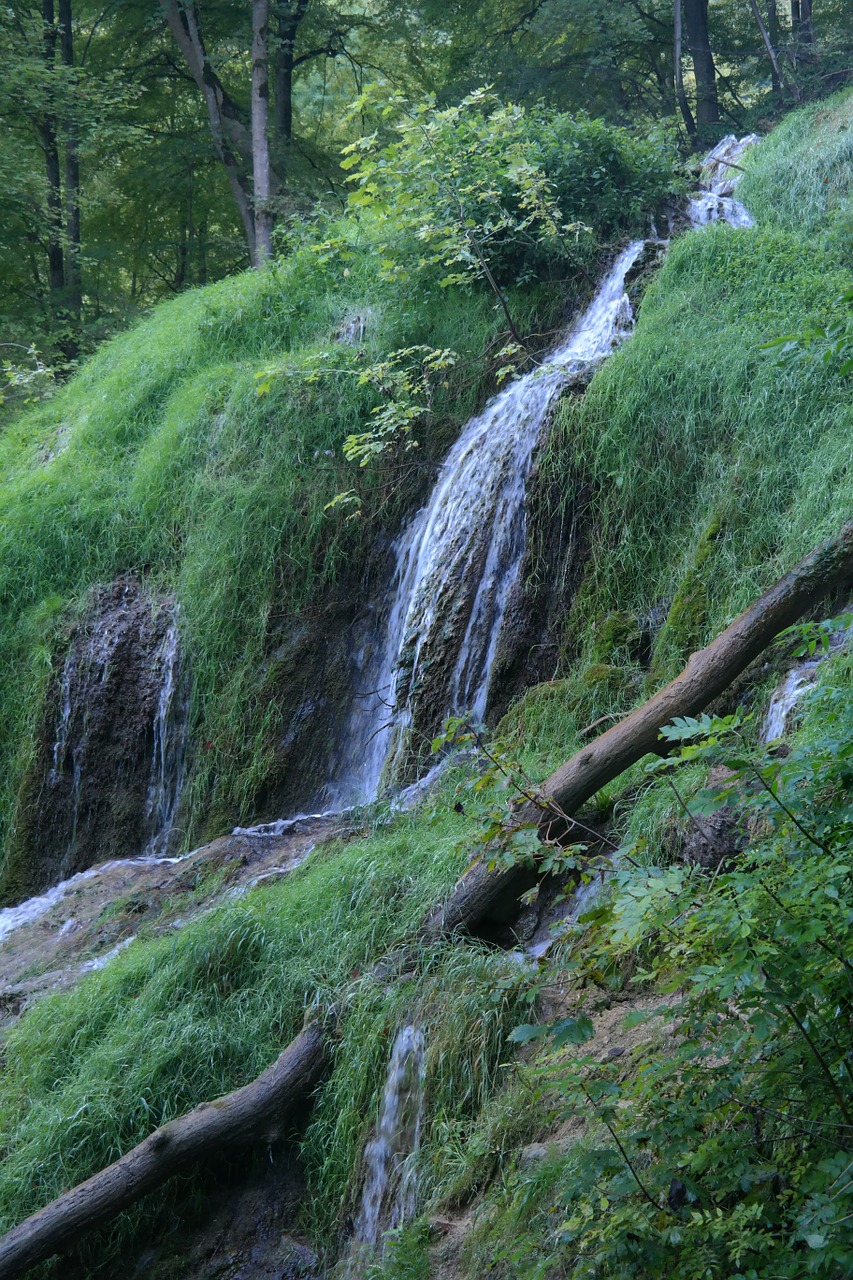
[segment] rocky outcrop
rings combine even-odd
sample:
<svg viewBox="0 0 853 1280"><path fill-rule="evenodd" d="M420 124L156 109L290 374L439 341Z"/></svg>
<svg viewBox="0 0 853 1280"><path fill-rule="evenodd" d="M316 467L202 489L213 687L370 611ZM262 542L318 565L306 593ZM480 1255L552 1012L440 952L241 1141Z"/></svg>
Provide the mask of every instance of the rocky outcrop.
<svg viewBox="0 0 853 1280"><path fill-rule="evenodd" d="M186 722L186 677L182 674L174 603L169 597L153 595L131 578L122 578L93 592L79 621L71 627L66 648L55 659L36 736L35 753L21 792L14 841L0 887L6 902L32 895L96 863L139 854L156 844L158 853L168 851L183 772Z"/></svg>

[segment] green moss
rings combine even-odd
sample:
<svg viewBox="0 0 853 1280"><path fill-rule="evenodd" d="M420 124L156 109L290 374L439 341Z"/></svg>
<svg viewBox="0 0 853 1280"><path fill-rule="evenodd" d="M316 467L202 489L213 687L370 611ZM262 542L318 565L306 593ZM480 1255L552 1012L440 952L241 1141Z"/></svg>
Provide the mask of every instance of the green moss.
<svg viewBox="0 0 853 1280"><path fill-rule="evenodd" d="M593 623L590 650L590 656L596 661L606 661L617 655L623 657L636 657L642 638L637 618L632 612L615 610L609 612L599 621Z"/></svg>
<svg viewBox="0 0 853 1280"><path fill-rule="evenodd" d="M716 513L700 535L691 554L689 565L677 588L665 621L655 641L652 659L652 680L659 679L675 672L672 665L678 665L682 657L698 648L708 625L709 597L707 584L713 571L713 557L716 541L724 530L723 516Z"/></svg>

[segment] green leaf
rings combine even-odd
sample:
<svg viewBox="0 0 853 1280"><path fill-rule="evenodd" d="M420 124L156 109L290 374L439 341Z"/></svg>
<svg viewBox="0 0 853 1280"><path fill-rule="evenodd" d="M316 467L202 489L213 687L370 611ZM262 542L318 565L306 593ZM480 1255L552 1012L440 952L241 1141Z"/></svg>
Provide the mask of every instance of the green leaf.
<svg viewBox="0 0 853 1280"><path fill-rule="evenodd" d="M548 1028L542 1025L523 1024L514 1028L510 1033L508 1038L510 1042L517 1044L522 1045L541 1039L547 1034Z"/></svg>

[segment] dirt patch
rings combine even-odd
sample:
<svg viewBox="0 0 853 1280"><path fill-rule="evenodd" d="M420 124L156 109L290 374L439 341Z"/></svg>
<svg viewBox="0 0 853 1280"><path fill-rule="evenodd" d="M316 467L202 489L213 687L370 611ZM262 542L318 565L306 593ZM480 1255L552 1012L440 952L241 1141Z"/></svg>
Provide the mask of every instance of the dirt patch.
<svg viewBox="0 0 853 1280"><path fill-rule="evenodd" d="M87 870L15 908L0 909L0 1027L10 1025L36 999L47 991L70 988L90 971L104 967L138 936L152 937L178 929L226 901L241 895L257 884L287 875L319 845L341 832L340 820L307 818L280 834L235 834L218 839L182 857L157 857L115 860Z"/></svg>

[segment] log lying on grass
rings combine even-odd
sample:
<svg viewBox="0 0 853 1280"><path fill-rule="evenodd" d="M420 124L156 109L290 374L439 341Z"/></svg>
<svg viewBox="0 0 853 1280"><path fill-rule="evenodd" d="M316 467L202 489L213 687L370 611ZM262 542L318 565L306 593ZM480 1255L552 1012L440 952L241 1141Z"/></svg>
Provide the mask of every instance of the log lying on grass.
<svg viewBox="0 0 853 1280"><path fill-rule="evenodd" d="M81 1235L111 1218L183 1168L230 1144L255 1140L273 1131L291 1105L306 1095L322 1076L327 1056L325 1029L317 1022L304 1030L269 1069L253 1082L158 1129L128 1154L21 1223L0 1240L0 1280L11 1280L79 1239ZM659 745L659 729L675 716L696 714L714 700L782 631L806 614L825 594L853 575L853 522L832 541L810 555L751 606L708 647L692 655L684 671L654 697L573 756L543 784L538 802L526 801L515 813L516 823L537 823L545 838L558 822L564 830L574 813L602 787ZM462 879L447 902L425 922L419 938L426 942L460 931L474 929L482 920L499 917L535 879L535 870L519 866L492 873L481 863Z"/></svg>
<svg viewBox="0 0 853 1280"><path fill-rule="evenodd" d="M526 800L515 809L514 822L518 825L537 823L542 838L559 838L572 828L570 820L595 793L649 753L660 749L660 728L677 716L695 715L714 701L780 633L806 615L828 592L843 585L853 574L853 523L847 523L837 537L811 553L748 608L707 647L693 654L682 672L652 698L580 750L543 783L535 800ZM481 919L492 917L518 898L531 883L529 870L518 866L491 872L480 863L461 880L448 901L428 919L422 933L423 939L470 929Z"/></svg>
<svg viewBox="0 0 853 1280"><path fill-rule="evenodd" d="M11 1280L77 1241L90 1230L107 1221L184 1168L229 1146L274 1136L288 1110L311 1091L323 1072L326 1056L324 1027L315 1022L294 1039L272 1066L247 1085L212 1102L204 1102L185 1115L161 1127L116 1162L70 1190L11 1230L0 1242L0 1280Z"/></svg>

